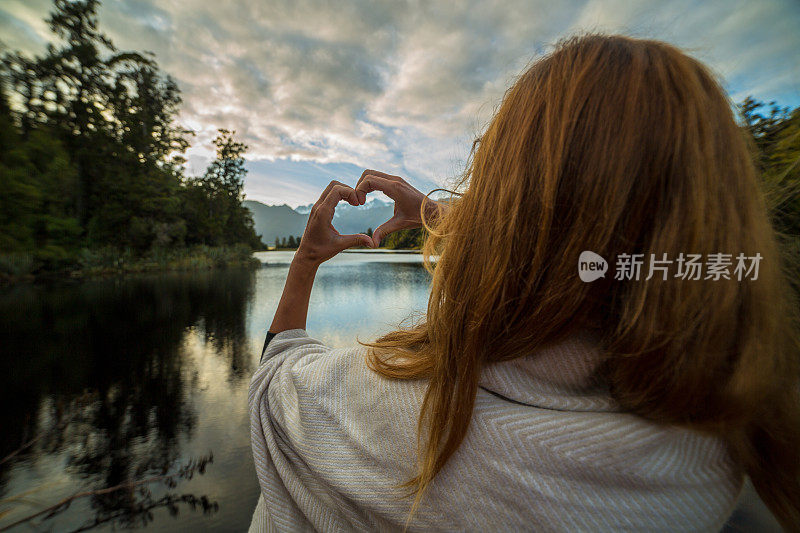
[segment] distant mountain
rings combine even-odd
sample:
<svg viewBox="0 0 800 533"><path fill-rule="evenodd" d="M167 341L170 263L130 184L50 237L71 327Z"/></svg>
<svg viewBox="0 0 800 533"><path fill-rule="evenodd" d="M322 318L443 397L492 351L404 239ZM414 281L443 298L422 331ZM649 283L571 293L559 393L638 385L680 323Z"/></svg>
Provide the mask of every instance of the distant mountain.
<svg viewBox="0 0 800 533"><path fill-rule="evenodd" d="M301 236L304 230L312 204L293 209L287 205L266 205L260 202L250 200L246 200L242 203L253 213L256 233L262 236L262 241L270 246L274 244L276 238L282 238L290 236ZM338 205L334 214L333 225L341 233L363 233L369 228L374 229L392 216L394 204L376 198L369 201L364 206L352 206L344 202Z"/></svg>
<svg viewBox="0 0 800 533"><path fill-rule="evenodd" d="M276 238L284 238L290 236L301 236L307 223L308 214L299 214L286 204L274 206L255 201L245 200L242 204L252 212L255 225L255 232L261 236L261 241L270 246L274 244Z"/></svg>
<svg viewBox="0 0 800 533"><path fill-rule="evenodd" d="M313 204L308 204L306 205L299 206L294 209L298 213L306 215L309 214L313 206Z"/></svg>
<svg viewBox="0 0 800 533"><path fill-rule="evenodd" d="M363 206L352 206L344 202L340 203L336 208L333 220L334 227L341 233L345 234L366 232L368 228L374 229L381 224L389 219L393 214L394 204L390 202L385 202L377 198L370 200Z"/></svg>

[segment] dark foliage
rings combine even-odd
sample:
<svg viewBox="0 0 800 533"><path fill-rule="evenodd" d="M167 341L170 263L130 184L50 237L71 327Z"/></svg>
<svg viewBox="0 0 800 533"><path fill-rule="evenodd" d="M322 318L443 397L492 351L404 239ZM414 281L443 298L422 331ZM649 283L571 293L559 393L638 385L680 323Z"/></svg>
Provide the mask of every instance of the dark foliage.
<svg viewBox="0 0 800 533"><path fill-rule="evenodd" d="M755 149L754 159L761 173L774 226L777 230L790 279L796 289L796 293L800 296L800 279L797 274L800 269L800 107L794 109L782 108L775 103L765 104L748 97L740 106L747 131L752 138Z"/></svg>
<svg viewBox="0 0 800 533"><path fill-rule="evenodd" d="M121 51L97 28L98 0L55 0L48 22L56 39L41 56L28 57L16 52L3 53L0 83L0 184L4 192L0 208L0 253L32 255L43 270L74 264L80 250L111 247L140 255L158 249L195 245L226 246L241 243L253 248L262 247L249 213L242 205L245 145L234 140L234 132L221 130L215 142L218 156L201 178L189 178L183 175L183 156L192 133L175 122L181 105L180 89L171 77L161 72L152 54Z"/></svg>

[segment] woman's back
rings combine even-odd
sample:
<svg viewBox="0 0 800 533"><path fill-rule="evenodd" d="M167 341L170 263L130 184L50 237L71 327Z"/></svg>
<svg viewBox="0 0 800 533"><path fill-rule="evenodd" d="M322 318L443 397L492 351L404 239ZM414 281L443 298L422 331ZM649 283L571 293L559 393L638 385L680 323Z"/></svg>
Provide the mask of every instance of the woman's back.
<svg viewBox="0 0 800 533"><path fill-rule="evenodd" d="M367 170L354 188L333 181L313 207L270 330L275 333L304 328L313 279L320 264L348 246L377 246L382 235L425 224L423 258L433 277L425 317L368 343L368 351L330 352L318 344L288 352L276 347L254 381L253 446L270 514L289 525L310 524L319 529L401 527L407 519L418 529L715 529L731 512L744 472L784 528L797 530L800 523L800 361L794 321L796 310L747 140L719 83L703 64L665 43L617 36L590 35L570 39L536 62L516 80L473 149L457 199L434 206L400 177ZM358 206L376 189L395 199L394 216L368 235L340 235L332 226L334 208L341 199ZM578 274L585 253L615 266L587 280ZM597 332L597 338L566 350L585 331ZM306 342L296 330L283 345ZM547 358L543 349L563 346ZM414 499L400 499L407 488Z"/></svg>
<svg viewBox="0 0 800 533"><path fill-rule="evenodd" d="M496 363L483 370L469 431L460 447L438 475L409 524L409 530L558 530L581 531L658 530L718 530L732 511L742 483L742 475L720 440L687 430L658 425L620 411L595 373L600 357L595 340L587 333L513 360ZM411 501L398 486L414 475L416 467L417 423L427 384L424 380L392 380L381 377L365 365L365 348L330 349L298 329L281 333L271 342L252 381L250 399L253 447L262 494L252 528L287 530L402 530Z"/></svg>

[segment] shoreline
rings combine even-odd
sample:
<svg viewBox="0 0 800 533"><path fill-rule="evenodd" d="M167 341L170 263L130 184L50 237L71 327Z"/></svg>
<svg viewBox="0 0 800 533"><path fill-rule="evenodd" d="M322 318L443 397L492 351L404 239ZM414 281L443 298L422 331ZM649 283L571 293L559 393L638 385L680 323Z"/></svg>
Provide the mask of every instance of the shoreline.
<svg viewBox="0 0 800 533"><path fill-rule="evenodd" d="M297 249L283 249L255 250L244 253L242 249L203 248L191 250L175 250L158 257L131 258L122 253L102 253L102 257L91 260L85 265L76 264L57 268L25 272L25 264L21 268L22 272L16 273L0 270L0 288L5 288L20 284L31 284L61 282L76 282L125 276L133 274L167 272L182 272L232 268L244 268L257 269L266 264L257 258L255 254L277 252L295 252ZM345 250L341 254L420 255L422 250L414 249L361 248ZM31 254L19 254L18 263L35 262ZM10 263L8 255L3 258Z"/></svg>
<svg viewBox="0 0 800 533"><path fill-rule="evenodd" d="M420 249L400 249L378 248L374 249L366 248L357 248L345 250L340 253L354 253L358 254L371 253L399 254L420 254L422 253Z"/></svg>
<svg viewBox="0 0 800 533"><path fill-rule="evenodd" d="M342 254L357 253L387 253L410 254L420 254L422 249L417 249L403 248L399 249L385 248L352 248L341 251ZM258 250L253 253L278 252L296 252L297 248L272 248L265 250Z"/></svg>
<svg viewBox="0 0 800 533"><path fill-rule="evenodd" d="M0 256L0 288L10 287L20 284L32 284L91 280L145 273L209 270L224 268L258 268L262 264L254 256L252 251L245 247L200 247L153 252L141 257L135 257L130 252L107 249L90 251L85 249L68 261L64 260L55 265L48 265L46 261L31 253L23 254L11 254Z"/></svg>

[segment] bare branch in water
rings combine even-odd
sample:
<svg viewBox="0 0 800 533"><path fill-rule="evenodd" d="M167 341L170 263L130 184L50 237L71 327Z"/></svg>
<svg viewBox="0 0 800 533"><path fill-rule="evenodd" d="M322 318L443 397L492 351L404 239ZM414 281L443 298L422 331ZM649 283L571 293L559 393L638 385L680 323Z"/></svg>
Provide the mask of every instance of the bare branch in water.
<svg viewBox="0 0 800 533"><path fill-rule="evenodd" d="M154 476L138 480L130 481L106 488L78 492L61 500L55 504L20 519L8 525L0 527L0 533L43 516L47 520L68 509L73 501L88 497L98 497L114 493L121 490L131 490L139 487L143 500L136 510L136 514L141 515L146 518L150 517L153 509L160 507L168 507L171 514L177 514L177 504L185 503L195 509L199 506L206 512L215 512L218 508L218 503L209 501L205 495L199 497L189 494L178 495L168 494L154 501L146 485L162 482L169 488L176 488L179 479L190 480L196 472L200 475L205 474L205 469L208 464L213 463L213 453L208 453L210 455L191 460L173 473ZM126 516L126 510L121 510L106 517L97 517L92 521L79 527L76 531L84 531Z"/></svg>

